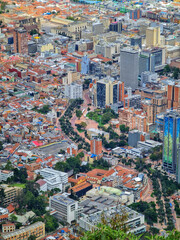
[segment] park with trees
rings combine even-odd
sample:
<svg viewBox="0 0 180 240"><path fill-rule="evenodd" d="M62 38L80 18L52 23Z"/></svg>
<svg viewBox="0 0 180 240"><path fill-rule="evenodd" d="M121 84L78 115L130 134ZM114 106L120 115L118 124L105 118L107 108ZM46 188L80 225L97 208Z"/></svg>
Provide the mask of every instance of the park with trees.
<svg viewBox="0 0 180 240"><path fill-rule="evenodd" d="M81 99L74 99L76 100L71 100L69 105L64 114L60 119L59 121L60 121L61 128L65 135L69 137L70 139L76 143L78 143L81 147L82 148L86 150L86 151L90 151L90 144L88 142L87 143L83 137L82 137L75 131L74 130L70 122L70 120L72 117L73 112L76 112L77 109L78 111L80 107L83 102L83 100Z"/></svg>

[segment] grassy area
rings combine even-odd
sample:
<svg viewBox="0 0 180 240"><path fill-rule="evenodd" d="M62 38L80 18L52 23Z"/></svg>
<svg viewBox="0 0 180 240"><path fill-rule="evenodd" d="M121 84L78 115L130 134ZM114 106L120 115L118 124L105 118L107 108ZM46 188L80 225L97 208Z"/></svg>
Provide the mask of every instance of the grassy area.
<svg viewBox="0 0 180 240"><path fill-rule="evenodd" d="M19 183L15 183L10 185L12 187L16 187L25 188L25 184Z"/></svg>
<svg viewBox="0 0 180 240"><path fill-rule="evenodd" d="M93 112L89 112L87 115L88 118L95 121L99 123L99 126L103 126L103 125L108 123L112 118L117 118L118 116L118 115L114 113L114 111L108 108L109 109L104 109L103 111L99 109L97 109Z"/></svg>

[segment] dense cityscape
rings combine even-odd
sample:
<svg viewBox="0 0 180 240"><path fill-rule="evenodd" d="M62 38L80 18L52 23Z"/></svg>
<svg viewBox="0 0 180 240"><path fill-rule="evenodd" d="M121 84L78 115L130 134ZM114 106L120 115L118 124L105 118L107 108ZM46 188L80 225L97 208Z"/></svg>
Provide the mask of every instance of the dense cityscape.
<svg viewBox="0 0 180 240"><path fill-rule="evenodd" d="M180 0L165 1L153 0L122 1L90 0L13 0L0 0L0 239L5 240L137 240L155 239L180 240Z"/></svg>

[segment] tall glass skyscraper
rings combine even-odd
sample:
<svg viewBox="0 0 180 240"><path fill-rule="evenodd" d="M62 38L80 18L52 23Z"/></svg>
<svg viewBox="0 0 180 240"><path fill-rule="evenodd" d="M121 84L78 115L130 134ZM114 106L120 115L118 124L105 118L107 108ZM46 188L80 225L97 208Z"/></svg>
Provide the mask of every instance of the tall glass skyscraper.
<svg viewBox="0 0 180 240"><path fill-rule="evenodd" d="M121 50L120 57L120 80L125 83L125 87L130 87L134 90L138 87L138 83L139 65L139 52L130 48L124 48Z"/></svg>
<svg viewBox="0 0 180 240"><path fill-rule="evenodd" d="M179 154L180 134L180 115L178 112L174 111L171 111L165 115L164 118L164 134L163 153L163 168L167 171L176 175L178 179L178 169L180 166L178 163L180 158Z"/></svg>

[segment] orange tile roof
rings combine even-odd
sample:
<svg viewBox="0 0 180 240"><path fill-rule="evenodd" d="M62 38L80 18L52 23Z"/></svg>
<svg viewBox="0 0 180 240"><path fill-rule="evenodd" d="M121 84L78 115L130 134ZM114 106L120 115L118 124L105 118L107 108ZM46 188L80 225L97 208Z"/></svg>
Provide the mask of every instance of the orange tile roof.
<svg viewBox="0 0 180 240"><path fill-rule="evenodd" d="M69 189L74 191L72 192L78 192L86 188L91 186L91 184L87 182L82 182L84 183L81 183L77 185L76 185L73 187Z"/></svg>
<svg viewBox="0 0 180 240"><path fill-rule="evenodd" d="M11 203L7 208L9 212L10 213L14 211L15 209Z"/></svg>

